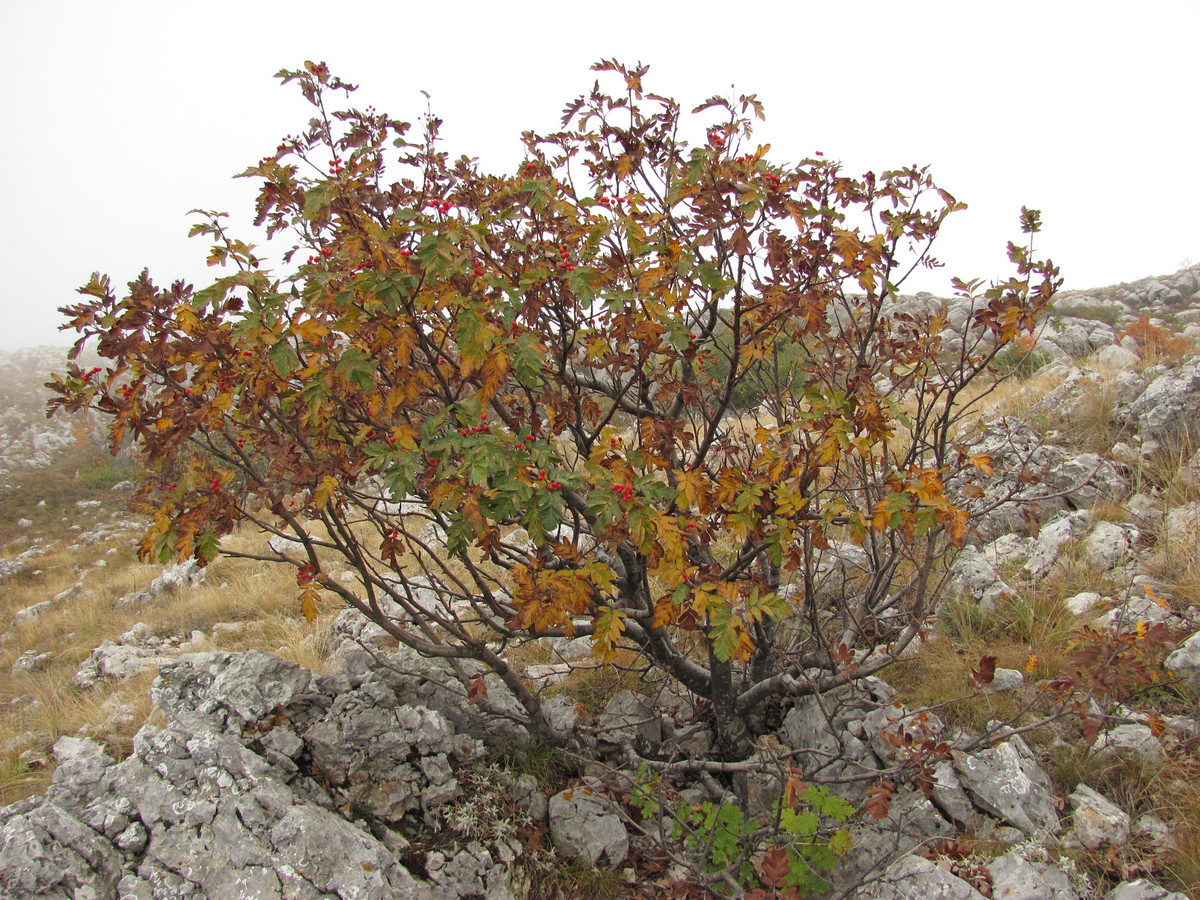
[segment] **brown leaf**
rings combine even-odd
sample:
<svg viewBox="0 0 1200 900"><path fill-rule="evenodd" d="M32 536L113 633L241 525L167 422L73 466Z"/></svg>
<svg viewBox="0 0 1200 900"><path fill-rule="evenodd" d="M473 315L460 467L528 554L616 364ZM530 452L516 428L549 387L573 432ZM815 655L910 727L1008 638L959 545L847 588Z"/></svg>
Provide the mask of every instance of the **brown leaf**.
<svg viewBox="0 0 1200 900"><path fill-rule="evenodd" d="M739 227L732 237L730 243L733 250L740 256L744 256L750 254L752 250L748 235L743 227Z"/></svg>
<svg viewBox="0 0 1200 900"><path fill-rule="evenodd" d="M486 696L486 687L485 672L479 672L472 676L468 684L467 691L468 703L474 706L479 699Z"/></svg>
<svg viewBox="0 0 1200 900"><path fill-rule="evenodd" d="M971 672L968 678L969 683L974 687L979 688L991 683L994 677L997 660L996 656L984 656L980 660L978 669Z"/></svg>
<svg viewBox="0 0 1200 900"><path fill-rule="evenodd" d="M764 887L774 889L782 888L785 884L785 880L790 870L790 864L788 854L784 847L774 847L764 855L759 871L760 879Z"/></svg>
<svg viewBox="0 0 1200 900"><path fill-rule="evenodd" d="M895 789L892 783L881 780L877 780L867 792L867 798L862 808L865 813L877 820L885 818L889 813L892 795Z"/></svg>

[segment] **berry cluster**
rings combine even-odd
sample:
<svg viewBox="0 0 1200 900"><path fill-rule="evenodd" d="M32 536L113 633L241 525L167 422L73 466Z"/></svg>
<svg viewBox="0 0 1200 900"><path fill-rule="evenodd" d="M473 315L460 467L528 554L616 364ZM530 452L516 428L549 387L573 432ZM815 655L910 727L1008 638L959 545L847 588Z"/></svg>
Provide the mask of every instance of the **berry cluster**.
<svg viewBox="0 0 1200 900"><path fill-rule="evenodd" d="M330 162L328 167L330 175L335 177L341 175L345 170L344 164L340 158L335 158Z"/></svg>
<svg viewBox="0 0 1200 900"><path fill-rule="evenodd" d="M435 199L427 201L427 208L436 209L443 213L447 212L452 208L453 204L448 200L439 201Z"/></svg>
<svg viewBox="0 0 1200 900"><path fill-rule="evenodd" d="M623 501L630 501L634 491L632 484L618 484L612 486L611 490L619 496Z"/></svg>
<svg viewBox="0 0 1200 900"><path fill-rule="evenodd" d="M601 196L597 201L599 204L608 208L612 208L626 202L626 199L621 197L611 198L607 196Z"/></svg>
<svg viewBox="0 0 1200 900"><path fill-rule="evenodd" d="M559 268L569 272L574 270L574 266L569 260L569 252L566 247L559 247L559 258L560 256Z"/></svg>
<svg viewBox="0 0 1200 900"><path fill-rule="evenodd" d="M720 149L725 145L725 138L718 129L709 129L707 133L707 137L710 144L713 148Z"/></svg>
<svg viewBox="0 0 1200 900"><path fill-rule="evenodd" d="M463 428L459 429L460 436L466 437L486 433L488 432L488 425L481 425L479 426Z"/></svg>
<svg viewBox="0 0 1200 900"><path fill-rule="evenodd" d="M563 486L561 482L554 480L547 481L547 475L545 470L540 470L538 476L538 483L545 483L548 488L553 491L561 490Z"/></svg>

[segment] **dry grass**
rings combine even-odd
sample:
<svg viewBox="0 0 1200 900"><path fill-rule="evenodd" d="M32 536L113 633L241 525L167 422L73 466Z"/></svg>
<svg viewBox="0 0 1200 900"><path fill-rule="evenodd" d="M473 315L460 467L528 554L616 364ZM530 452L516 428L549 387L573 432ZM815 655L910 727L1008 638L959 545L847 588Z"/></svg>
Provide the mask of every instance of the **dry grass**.
<svg viewBox="0 0 1200 900"><path fill-rule="evenodd" d="M1145 838L1135 837L1125 846L1094 852L1075 850L1072 854L1099 878L1107 878L1111 883L1141 876L1150 878L1171 890L1181 891L1191 897L1200 896L1200 749L1194 742L1178 745L1162 765L1148 765L1135 758L1098 757L1079 742L1059 744L1049 755L1047 767L1062 793L1069 794L1080 784L1086 784L1111 800L1135 821L1142 815L1156 816L1169 826L1170 846L1161 849Z"/></svg>
<svg viewBox="0 0 1200 900"><path fill-rule="evenodd" d="M1077 623L1055 592L1029 591L999 604L993 612L985 612L969 599L947 601L939 612L936 633L924 644L918 657L898 664L887 677L912 709L938 705L952 699L956 701L938 711L948 723L977 732L991 719L1011 720L1029 699L1024 690L1012 693L977 692L967 680L983 656L994 656L998 667L1024 671L1028 682L1058 675L1066 664L1066 644Z"/></svg>
<svg viewBox="0 0 1200 900"><path fill-rule="evenodd" d="M63 735L87 734L105 742L111 755L118 759L129 753L133 736L151 710L148 692L154 669L120 682L102 681L88 691L77 688L72 680L80 665L103 640L115 640L138 622L145 622L155 634L165 637L204 632L194 648L238 650L261 647L318 672L326 670L330 648L320 637L332 618L333 609L311 624L300 617L294 576L282 567L264 567L242 560L221 559L210 566L204 582L142 606L119 604L121 597L145 588L161 568L138 563L132 551L132 535L84 546L71 543L77 535L60 519L56 533L47 517L40 536L53 549L36 559L35 567L8 578L0 598L0 621L13 621L17 611L49 599L53 605L34 621L11 628L0 652L0 803L9 803L45 788L54 769L50 748ZM47 665L32 674L12 675L12 664L28 649L53 654ZM212 626L220 622L244 623L240 631L223 631L215 643ZM94 524L81 511L71 522L86 530ZM52 599L78 585L81 589L58 600ZM263 542L261 537L242 536L242 542Z"/></svg>

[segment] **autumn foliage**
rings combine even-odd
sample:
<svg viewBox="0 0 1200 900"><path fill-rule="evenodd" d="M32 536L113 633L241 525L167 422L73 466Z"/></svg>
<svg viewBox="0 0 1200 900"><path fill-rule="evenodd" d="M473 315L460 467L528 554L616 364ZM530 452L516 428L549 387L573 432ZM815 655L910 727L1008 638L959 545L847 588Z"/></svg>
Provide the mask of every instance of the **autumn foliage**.
<svg viewBox="0 0 1200 900"><path fill-rule="evenodd" d="M223 536L245 521L295 541L272 559L295 568L305 614L334 599L354 607L421 654L480 660L518 697L532 733L553 741L538 695L505 661L516 646L553 636L587 635L602 661L626 648L709 704L721 757L744 758L776 697L824 691L887 666L917 635L936 600L947 558L969 533L968 513L946 487L962 470L988 465L958 443L959 398L1001 349L1033 331L1057 285L1057 270L1010 244L1015 275L1003 284L953 283L974 305L965 342L949 346L945 310L918 308L897 300L907 274L924 264L945 217L963 206L913 165L854 178L820 155L783 165L750 136L763 111L755 96L708 100L686 115L676 102L643 89L644 68L597 64L617 92L595 88L566 107L558 134L524 134L526 157L513 173L489 174L440 150L437 118L423 116L416 127L370 109L331 109L354 89L317 64L279 73L314 105L312 122L243 174L258 183L257 223L286 248L276 271L210 213L192 231L212 241L210 261L226 271L209 285L157 287L145 273L122 293L97 274L65 314L108 367L58 378L59 405L109 416L113 447L132 441L149 475L140 499L153 520L140 549L146 560L215 559ZM1037 213L1022 211L1023 231L1037 231ZM746 410L734 401L751 394L763 402Z"/></svg>

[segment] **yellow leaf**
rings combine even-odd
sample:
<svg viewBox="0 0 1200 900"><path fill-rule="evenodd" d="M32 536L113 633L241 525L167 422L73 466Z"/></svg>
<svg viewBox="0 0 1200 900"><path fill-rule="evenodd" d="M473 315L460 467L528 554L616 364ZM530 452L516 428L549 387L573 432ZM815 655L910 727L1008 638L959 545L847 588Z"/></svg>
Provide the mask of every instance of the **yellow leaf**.
<svg viewBox="0 0 1200 900"><path fill-rule="evenodd" d="M313 494L313 503L317 510L323 510L328 503L338 485L337 479L332 476L327 475L321 480Z"/></svg>
<svg viewBox="0 0 1200 900"><path fill-rule="evenodd" d="M974 453L970 455L970 462L976 469L985 475L989 476L993 475L992 458L990 455L983 453Z"/></svg>
<svg viewBox="0 0 1200 900"><path fill-rule="evenodd" d="M690 470L676 474L676 488L682 494L688 508L697 508L701 514L705 514L710 508L711 484L706 474L700 470Z"/></svg>
<svg viewBox="0 0 1200 900"><path fill-rule="evenodd" d="M312 587L307 587L303 592L301 598L301 611L307 622L311 624L319 616L319 610L316 604L316 592Z"/></svg>
<svg viewBox="0 0 1200 900"><path fill-rule="evenodd" d="M167 417L162 417L157 420L155 426L158 431L164 431L172 427L173 423L173 420Z"/></svg>
<svg viewBox="0 0 1200 900"><path fill-rule="evenodd" d="M1036 669L1040 661L1036 653L1031 653L1027 659L1025 666L1025 673L1032 675Z"/></svg>

